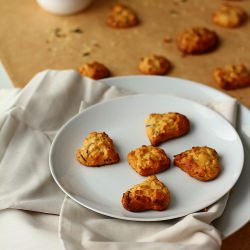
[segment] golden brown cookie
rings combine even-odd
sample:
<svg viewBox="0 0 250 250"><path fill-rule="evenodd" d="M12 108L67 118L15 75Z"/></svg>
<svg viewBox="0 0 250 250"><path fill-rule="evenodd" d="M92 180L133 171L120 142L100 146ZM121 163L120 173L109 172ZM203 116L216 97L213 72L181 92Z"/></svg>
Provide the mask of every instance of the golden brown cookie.
<svg viewBox="0 0 250 250"><path fill-rule="evenodd" d="M244 64L239 64L237 65L228 65L222 68L219 68L215 69L214 74L214 78L217 84L222 88L228 90L240 88L250 86L250 72L246 67Z"/></svg>
<svg viewBox="0 0 250 250"><path fill-rule="evenodd" d="M189 131L190 127L190 124L188 118L182 114L174 112L171 112L162 114L155 113L149 114L145 120L146 132L149 139L152 145L155 146L159 145L161 143L173 138L179 137L185 134Z"/></svg>
<svg viewBox="0 0 250 250"><path fill-rule="evenodd" d="M152 55L150 56L144 57L140 59L139 65L139 69L143 74L160 75L164 75L168 73L170 71L171 67L169 60L162 56L158 55Z"/></svg>
<svg viewBox="0 0 250 250"><path fill-rule="evenodd" d="M94 61L95 62L87 63L86 63L79 67L79 73L85 76L96 80L104 78L109 77L111 74L109 70L104 64Z"/></svg>
<svg viewBox="0 0 250 250"><path fill-rule="evenodd" d="M139 24L139 20L137 15L133 9L123 4L118 3L113 5L111 11L108 16L106 22L107 25L114 28L126 28L133 27Z"/></svg>
<svg viewBox="0 0 250 250"><path fill-rule="evenodd" d="M220 26L228 28L235 28L240 26L244 23L247 18L247 15L245 11L239 6L233 5L226 3L225 3L221 5L218 10L215 11L212 16L212 19L214 23Z"/></svg>
<svg viewBox="0 0 250 250"><path fill-rule="evenodd" d="M148 146L144 145L130 152L129 151L127 158L129 163L136 172L143 176L147 176L156 174L160 172L164 171L170 167L170 160L163 149L152 146Z"/></svg>
<svg viewBox="0 0 250 250"><path fill-rule="evenodd" d="M131 188L123 194L122 200L122 204L124 208L130 211L135 212L139 212L149 210L155 210L160 211L165 210L168 208L170 201L170 193L168 189L162 182L158 180L156 176L152 175L147 178L147 179Z"/></svg>
<svg viewBox="0 0 250 250"><path fill-rule="evenodd" d="M187 30L177 35L176 41L178 49L184 53L185 54L200 54L208 52L216 48L218 44L219 40L217 33L213 31L203 27L196 27Z"/></svg>
<svg viewBox="0 0 250 250"><path fill-rule="evenodd" d="M106 165L113 164L119 162L120 159L118 154L115 149L112 139L104 132L92 132L84 139L83 143L83 147L77 150L76 157L78 161L82 164L86 166L91 166L93 167Z"/></svg>
<svg viewBox="0 0 250 250"><path fill-rule="evenodd" d="M209 181L214 179L219 175L221 168L219 161L219 157L216 151L213 149L206 146L201 146L203 147L191 147L193 148L174 156L174 165L179 167L181 169L187 173L192 177L197 179L201 181Z"/></svg>

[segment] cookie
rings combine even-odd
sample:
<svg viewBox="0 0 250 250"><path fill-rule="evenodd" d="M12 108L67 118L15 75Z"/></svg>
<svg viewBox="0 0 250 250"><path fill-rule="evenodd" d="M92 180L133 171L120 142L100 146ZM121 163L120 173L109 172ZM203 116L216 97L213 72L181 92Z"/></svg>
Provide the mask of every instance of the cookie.
<svg viewBox="0 0 250 250"><path fill-rule="evenodd" d="M143 176L147 176L156 174L160 172L164 171L170 167L170 160L163 149L152 146L148 146L144 145L130 152L129 151L127 158L130 165L136 172Z"/></svg>
<svg viewBox="0 0 250 250"><path fill-rule="evenodd" d="M212 16L212 19L214 23L220 26L228 28L235 28L240 26L246 21L247 17L247 15L245 11L239 6L233 5L227 3L220 5L219 9L214 12Z"/></svg>
<svg viewBox="0 0 250 250"><path fill-rule="evenodd" d="M111 74L109 70L104 64L94 61L95 62L86 63L79 67L79 73L85 76L96 80L104 78L109 77Z"/></svg>
<svg viewBox="0 0 250 250"><path fill-rule="evenodd" d="M143 74L158 75L164 75L168 73L170 71L171 67L169 60L162 56L158 55L153 55L145 57L144 57L140 59L139 65L138 67L141 73L142 72Z"/></svg>
<svg viewBox="0 0 250 250"><path fill-rule="evenodd" d="M246 67L244 64L240 64L236 65L229 65L222 68L220 67L216 68L213 75L216 82L220 87L226 90L230 90L250 86L250 72Z"/></svg>
<svg viewBox="0 0 250 250"><path fill-rule="evenodd" d="M154 113L149 114L145 120L146 132L149 139L152 145L155 146L159 145L162 142L164 142L173 138L176 138L181 136L185 134L189 131L190 127L190 124L188 118L182 114L174 112L170 112L162 114Z"/></svg>
<svg viewBox="0 0 250 250"><path fill-rule="evenodd" d="M158 180L156 176L152 175L147 178L147 179L131 188L123 194L122 199L122 204L124 208L130 211L135 212L140 212L148 210L155 210L160 211L165 210L168 208L170 201L170 193L168 189L162 182Z"/></svg>
<svg viewBox="0 0 250 250"><path fill-rule="evenodd" d="M116 151L112 140L105 132L92 132L84 139L83 143L83 147L77 150L76 157L79 162L84 165L93 167L107 165L116 163L120 161L119 155Z"/></svg>
<svg viewBox="0 0 250 250"><path fill-rule="evenodd" d="M219 157L215 149L207 147L208 146L203 146L201 147L192 147L192 148L174 156L174 165L178 167L184 171L189 175L194 178L201 181L209 181L214 179L219 175L221 168L219 161Z"/></svg>
<svg viewBox="0 0 250 250"><path fill-rule="evenodd" d="M200 54L208 52L216 48L218 44L219 40L217 33L213 31L203 27L195 27L182 32L181 33L177 35L176 42L178 49L185 54Z"/></svg>
<svg viewBox="0 0 250 250"><path fill-rule="evenodd" d="M135 11L131 8L130 7L123 4L118 3L113 5L111 11L108 16L106 22L107 25L113 28L127 28L136 26L139 24L139 20L137 15Z"/></svg>

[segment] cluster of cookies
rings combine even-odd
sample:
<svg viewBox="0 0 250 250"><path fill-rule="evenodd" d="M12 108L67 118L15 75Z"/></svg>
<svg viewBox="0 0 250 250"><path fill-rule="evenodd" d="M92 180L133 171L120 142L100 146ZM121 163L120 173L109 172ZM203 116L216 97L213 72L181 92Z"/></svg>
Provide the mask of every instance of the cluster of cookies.
<svg viewBox="0 0 250 250"><path fill-rule="evenodd" d="M218 35L215 31L202 27L194 27L179 33L176 38L176 44L178 49L184 54L201 54L209 52L217 48L219 45L220 40ZM239 64L235 65L231 65L216 68L213 75L216 83L222 88L226 90L234 89L249 86L250 84L250 72L244 64ZM247 19L247 14L240 6L227 3L223 3L212 15L212 21L217 25L227 28L237 28L244 24ZM136 12L131 7L119 3L114 4L106 20L106 24L110 27L119 29L120 28L128 28L136 26L140 24L140 20ZM171 63L165 56L152 54L141 58L138 64L139 71L144 74L157 75L165 75L169 73L171 69ZM109 77L111 74L110 70L102 63L94 61L92 62L86 63L79 67L79 72L83 75L97 80L102 78Z"/></svg>
<svg viewBox="0 0 250 250"><path fill-rule="evenodd" d="M134 212L138 212L148 210L155 210L160 211L168 208L170 201L170 193L166 185L157 178L156 174L165 171L170 168L171 161L163 149L158 147L162 143L172 139L180 137L188 133L190 129L189 119L182 114L174 112L159 114L155 113L149 114L145 120L146 133L152 145L144 145L129 152L127 156L127 160L129 164L136 172L142 176L147 176L146 180L134 186L125 192L122 197L122 203L125 209ZM215 179L220 172L220 166L218 154L215 150L206 146L197 146L183 152L174 156L173 163L192 177L202 181L207 181ZM107 165L116 163L120 161L120 157L116 150L112 139L104 132L92 132L83 140L83 147L77 150L76 157L79 162L84 165L93 167Z"/></svg>

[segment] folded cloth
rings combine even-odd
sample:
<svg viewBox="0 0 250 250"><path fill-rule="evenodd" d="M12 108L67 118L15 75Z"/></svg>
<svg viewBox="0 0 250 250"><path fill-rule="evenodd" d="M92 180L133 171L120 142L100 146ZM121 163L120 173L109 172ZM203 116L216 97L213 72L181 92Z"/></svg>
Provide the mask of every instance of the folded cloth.
<svg viewBox="0 0 250 250"><path fill-rule="evenodd" d="M221 244L221 238L220 234L210 223L222 214L227 200L227 195L221 199L206 212L201 212L192 214L178 220L171 221L151 222L138 222L124 221L103 216L82 207L67 197L65 197L60 216L59 224L59 233L65 249L70 250L86 249L91 250L111 249L112 250L137 250L144 249L149 250L153 249L162 250L184 250L188 249L201 250L211 250L219 249Z"/></svg>
<svg viewBox="0 0 250 250"><path fill-rule="evenodd" d="M138 249L142 247L147 250L156 249L219 249L221 242L221 235L210 223L222 214L227 201L228 196L226 195L209 208L207 212L198 212L177 220L157 222L138 222L124 221L107 217L91 211L77 204L62 193L52 179L49 168L48 161L49 148L54 137L59 128L70 118L89 105L118 96L125 95L133 93L80 76L76 71L46 71L38 74L21 90L17 90L11 94L13 98L0 100L0 189L0 209L11 208L22 209L47 213L60 214L59 233L64 248L68 250L74 249ZM225 115L230 122L234 120L236 103L233 98L229 104L208 104L212 108Z"/></svg>
<svg viewBox="0 0 250 250"><path fill-rule="evenodd" d="M27 211L28 210L12 209L5 209L0 211L0 249L3 250L45 250L63 250L57 231L58 229L58 215L42 213Z"/></svg>
<svg viewBox="0 0 250 250"><path fill-rule="evenodd" d="M50 172L48 159L51 142L58 129L69 119L74 115L78 113L80 105L87 106L116 96L125 94L125 91L119 90L115 87L111 87L99 82L96 82L88 78L84 78L75 71L71 70L65 71L47 71L37 74L22 90L14 89L9 91L3 90L0 92L2 97L0 103L0 170L0 209L10 208L14 208L48 213L59 214L64 195L52 179Z"/></svg>

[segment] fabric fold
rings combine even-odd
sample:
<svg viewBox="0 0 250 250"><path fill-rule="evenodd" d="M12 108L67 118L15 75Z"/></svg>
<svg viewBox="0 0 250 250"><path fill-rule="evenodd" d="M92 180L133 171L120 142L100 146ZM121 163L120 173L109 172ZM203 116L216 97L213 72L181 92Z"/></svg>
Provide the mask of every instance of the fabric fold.
<svg viewBox="0 0 250 250"><path fill-rule="evenodd" d="M14 98L3 98L0 117L0 129L1 127L0 139L0 209L13 208L41 212L46 213L59 214L64 195L52 178L49 167L49 152L51 143L56 133L64 123L78 113L80 105L84 103L84 107L97 103L116 96L120 91L117 87L109 86L97 81L83 77L75 71L71 70L60 71L48 70L38 74L22 89L15 89L7 91L1 91L1 95ZM129 92L121 91L121 95Z"/></svg>
<svg viewBox="0 0 250 250"><path fill-rule="evenodd" d="M11 94L14 98L4 100L4 106L0 106L0 126L1 130L0 137L0 209L13 208L55 214L60 214L59 235L65 249L70 250L84 249L91 250L105 249L114 250L130 250L142 249L146 250L157 249L173 249L177 250L188 249L198 250L202 249L216 250L220 248L221 242L221 235L212 224L215 219L221 216L226 205L228 194L204 211L197 212L178 219L158 222L143 222L125 221L104 216L96 213L78 204L66 196L57 186L51 176L48 162L50 145L55 135L63 124L79 112L92 105L116 97L133 93L81 76L74 70L60 71L50 70L39 73L27 84L25 88L16 90ZM236 101L232 98L229 103L211 103L207 105L220 113L231 123L235 124L237 109Z"/></svg>
<svg viewBox="0 0 250 250"><path fill-rule="evenodd" d="M32 128L23 119L21 108L17 108L9 113L2 125L0 137L0 150L1 154L0 171L0 209L15 208L48 213L58 214L62 201L64 195L58 188L51 178L48 161L48 157L50 145L51 144L47 137L40 131Z"/></svg>
<svg viewBox="0 0 250 250"><path fill-rule="evenodd" d="M176 249L219 249L221 242L221 238L220 234L209 222L216 218L222 212L227 200L227 196L223 197L219 202L212 206L209 212L202 212L189 215L181 219L157 222L143 222L125 221L108 217L101 215L81 206L66 196L64 200L60 216L60 220L59 235L62 240L65 249L70 250L81 248L84 249L134 249L155 249ZM220 207L221 210L218 209L218 203Z"/></svg>

